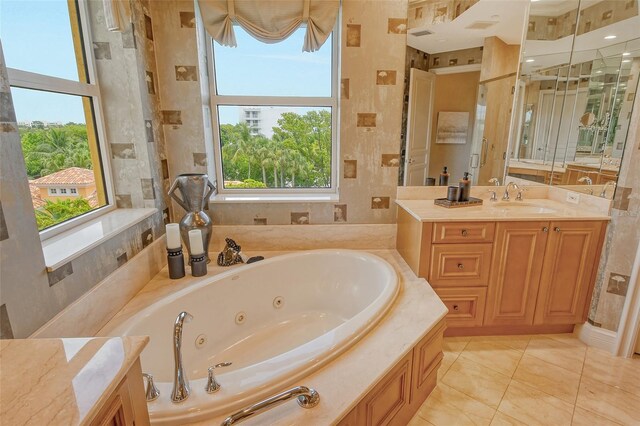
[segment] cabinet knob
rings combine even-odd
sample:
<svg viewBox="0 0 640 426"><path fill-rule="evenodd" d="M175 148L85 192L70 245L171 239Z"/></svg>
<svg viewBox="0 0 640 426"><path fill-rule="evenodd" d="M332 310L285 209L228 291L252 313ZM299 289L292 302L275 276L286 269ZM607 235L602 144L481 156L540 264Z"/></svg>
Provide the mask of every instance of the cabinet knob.
<svg viewBox="0 0 640 426"><path fill-rule="evenodd" d="M466 229L462 229L461 234L464 238L465 237L468 235L468 231Z"/></svg>
<svg viewBox="0 0 640 426"><path fill-rule="evenodd" d="M457 265L458 269L462 270L464 269L464 265L462 263L458 263Z"/></svg>
<svg viewBox="0 0 640 426"><path fill-rule="evenodd" d="M560 232L560 228L559 227L555 227L554 230L556 232Z"/></svg>
<svg viewBox="0 0 640 426"><path fill-rule="evenodd" d="M459 309L459 305L455 304L457 305L453 305L452 307L454 311L458 311Z"/></svg>
<svg viewBox="0 0 640 426"><path fill-rule="evenodd" d="M546 233L549 231L549 228L545 226L545 227L542 228L542 231Z"/></svg>

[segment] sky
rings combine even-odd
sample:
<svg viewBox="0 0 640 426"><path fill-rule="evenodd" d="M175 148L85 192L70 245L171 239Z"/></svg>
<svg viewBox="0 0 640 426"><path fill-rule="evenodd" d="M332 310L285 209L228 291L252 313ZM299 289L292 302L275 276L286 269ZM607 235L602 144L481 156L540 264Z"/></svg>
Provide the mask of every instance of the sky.
<svg viewBox="0 0 640 426"><path fill-rule="evenodd" d="M240 28L236 27L237 48L223 47L214 42L214 50L218 90L221 95L331 96L331 39L319 51L312 53L302 52L305 29L300 29L282 43L266 44L254 39ZM73 48L66 0L0 0L0 33L6 63L8 67L79 81ZM13 88L12 93L18 121L85 122L81 99L75 96ZM221 117L221 122L235 124L238 120L238 109L228 107Z"/></svg>

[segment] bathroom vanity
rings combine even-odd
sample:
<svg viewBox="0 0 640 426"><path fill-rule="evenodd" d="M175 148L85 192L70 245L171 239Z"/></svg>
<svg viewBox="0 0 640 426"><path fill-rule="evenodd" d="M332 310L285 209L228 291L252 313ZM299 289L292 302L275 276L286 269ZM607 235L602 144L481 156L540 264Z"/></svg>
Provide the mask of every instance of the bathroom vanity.
<svg viewBox="0 0 640 426"><path fill-rule="evenodd" d="M2 363L1 385L3 402L1 416L3 424L100 425L133 425L142 426L150 424L146 403L139 356L148 342L149 337L115 337L111 338L77 338L6 340L0 340L0 359Z"/></svg>
<svg viewBox="0 0 640 426"><path fill-rule="evenodd" d="M485 202L484 206L455 209L447 209L433 205L433 200L398 200L398 225L397 250L417 275L427 280L449 309L447 335L508 334L543 332L571 332L575 324L586 322L588 306L593 288L608 220L606 215L547 199L519 202Z"/></svg>

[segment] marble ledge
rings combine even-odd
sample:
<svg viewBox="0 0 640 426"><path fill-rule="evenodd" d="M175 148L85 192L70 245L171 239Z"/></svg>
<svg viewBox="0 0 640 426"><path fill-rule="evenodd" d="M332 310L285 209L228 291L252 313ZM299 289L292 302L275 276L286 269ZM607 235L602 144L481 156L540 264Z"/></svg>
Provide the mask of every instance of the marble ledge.
<svg viewBox="0 0 640 426"><path fill-rule="evenodd" d="M384 259L394 267L401 282L401 291L391 308L379 323L354 346L327 365L302 380L297 384L315 388L321 395L321 404L314 409L303 410L292 401L248 420L245 424L250 425L334 424L349 412L361 399L404 356L446 315L447 309L426 281L415 276L396 250L364 250ZM169 280L167 268L164 268L139 294L104 327L104 333L126 320L132 315L170 294L188 288L203 279L188 276L179 280ZM212 262L208 267L208 277L244 266L219 267ZM247 255L262 255L268 258L291 251L250 251ZM196 423L200 426L220 424L228 414Z"/></svg>
<svg viewBox="0 0 640 426"><path fill-rule="evenodd" d="M0 384L2 391L0 418L3 424L19 425L32 424L36 425L53 424L76 425L90 423L123 379L150 339L146 337L135 337L0 340Z"/></svg>

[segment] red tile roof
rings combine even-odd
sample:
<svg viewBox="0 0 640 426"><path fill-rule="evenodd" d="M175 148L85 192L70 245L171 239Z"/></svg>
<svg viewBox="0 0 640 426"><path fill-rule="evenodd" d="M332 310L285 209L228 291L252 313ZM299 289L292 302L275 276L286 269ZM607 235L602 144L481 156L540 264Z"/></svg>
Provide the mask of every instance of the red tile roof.
<svg viewBox="0 0 640 426"><path fill-rule="evenodd" d="M71 167L66 169L47 175L32 181L34 185L39 186L66 185L87 186L95 183L94 174L92 170L76 167Z"/></svg>
<svg viewBox="0 0 640 426"><path fill-rule="evenodd" d="M34 209L39 209L43 207L46 203L45 200L42 199L40 195L40 189L35 185L33 180L29 180L29 187L31 195L32 203L34 207Z"/></svg>

